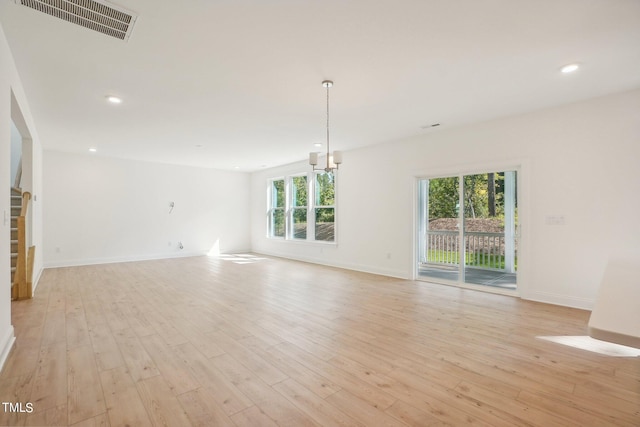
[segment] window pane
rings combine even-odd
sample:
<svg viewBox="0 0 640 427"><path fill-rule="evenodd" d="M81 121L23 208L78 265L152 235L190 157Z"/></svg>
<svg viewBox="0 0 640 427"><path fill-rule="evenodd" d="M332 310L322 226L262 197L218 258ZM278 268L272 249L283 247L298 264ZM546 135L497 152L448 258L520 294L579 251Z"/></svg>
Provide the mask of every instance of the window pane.
<svg viewBox="0 0 640 427"><path fill-rule="evenodd" d="M334 241L335 231L334 212L334 208L315 208L315 216L316 220L315 225L315 239L323 241Z"/></svg>
<svg viewBox="0 0 640 427"><path fill-rule="evenodd" d="M285 204L285 189L284 180L276 180L272 182L272 198L273 207L284 208Z"/></svg>
<svg viewBox="0 0 640 427"><path fill-rule="evenodd" d="M307 207L307 176L297 176L292 178L293 195L292 206L297 207Z"/></svg>
<svg viewBox="0 0 640 427"><path fill-rule="evenodd" d="M293 238L298 239L306 239L307 235L307 208L294 208L292 216L293 218L292 224L293 222Z"/></svg>
<svg viewBox="0 0 640 427"><path fill-rule="evenodd" d="M277 237L284 237L285 233L285 226L284 209L280 208L277 208L272 211L272 236Z"/></svg>
<svg viewBox="0 0 640 427"><path fill-rule="evenodd" d="M320 173L316 175L316 206L334 206L334 177L333 173Z"/></svg>

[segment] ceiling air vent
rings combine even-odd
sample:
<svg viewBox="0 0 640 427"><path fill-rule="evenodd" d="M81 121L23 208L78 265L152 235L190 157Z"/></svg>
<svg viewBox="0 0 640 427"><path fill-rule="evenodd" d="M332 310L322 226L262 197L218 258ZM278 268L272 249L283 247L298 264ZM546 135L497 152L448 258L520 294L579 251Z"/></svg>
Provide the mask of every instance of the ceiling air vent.
<svg viewBox="0 0 640 427"><path fill-rule="evenodd" d="M110 36L123 40L128 40L137 17L138 16L117 6L108 4L104 1L88 0L13 0L18 4L26 6L47 14Z"/></svg>

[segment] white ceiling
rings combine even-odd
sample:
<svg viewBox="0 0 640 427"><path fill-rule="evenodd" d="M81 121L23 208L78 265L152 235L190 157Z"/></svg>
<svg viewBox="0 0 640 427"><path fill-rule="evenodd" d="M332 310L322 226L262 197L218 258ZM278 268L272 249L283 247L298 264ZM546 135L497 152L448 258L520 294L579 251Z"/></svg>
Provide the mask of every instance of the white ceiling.
<svg viewBox="0 0 640 427"><path fill-rule="evenodd" d="M97 154L170 163L249 171L304 159L325 137L325 89L320 85L323 79L335 80L331 93L331 148L346 150L533 110L640 87L640 0L201 0L179 1L151 0L118 0L113 3L139 15L128 43L49 16L7 0L0 0L0 19L17 64L43 146L47 149L86 153L89 147L97 147ZM573 75L562 75L558 68L573 61L583 64ZM123 104L114 107L104 100L109 93L123 97ZM442 123L439 128L421 129L433 123Z"/></svg>

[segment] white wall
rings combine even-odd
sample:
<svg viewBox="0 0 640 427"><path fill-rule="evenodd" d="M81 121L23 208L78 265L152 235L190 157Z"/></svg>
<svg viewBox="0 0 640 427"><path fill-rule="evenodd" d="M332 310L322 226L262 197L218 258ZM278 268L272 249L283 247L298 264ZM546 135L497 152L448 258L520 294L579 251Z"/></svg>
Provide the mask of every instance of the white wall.
<svg viewBox="0 0 640 427"><path fill-rule="evenodd" d="M522 236L518 262L520 295L524 298L583 308L592 308L607 260L622 253L640 259L640 222L636 219L640 208L640 90L629 92L484 123L448 130L444 128L407 140L346 152L338 177L337 201L338 245L334 247L268 240L265 231L266 179L294 171L309 170L305 163L253 173L252 181L252 246L254 251L406 278L413 276L415 189L416 177L505 169L516 166L520 168L519 219L522 225ZM548 215L564 215L565 225L548 225L545 220Z"/></svg>
<svg viewBox="0 0 640 427"><path fill-rule="evenodd" d="M10 189L13 184L13 178L11 174L11 134L12 120L21 135L30 137L34 162L38 162L41 154L41 147L33 120L19 76L4 33L0 26L0 216L0 369L3 365L14 340L14 332L11 323L10 243ZM41 213L36 206L32 213L32 241L37 247L36 251L42 249ZM31 181L31 190L35 195L41 190L41 176L39 171L34 171ZM36 258L34 265L34 279L35 285L42 269L42 263L36 252Z"/></svg>
<svg viewBox="0 0 640 427"><path fill-rule="evenodd" d="M45 241L44 254L46 267L206 254L217 242L222 253L250 249L249 207L250 174L110 158L89 154L72 154L46 150L44 154L44 192L43 197ZM170 202L174 202L175 206L170 214ZM184 249L178 249L178 242L182 242Z"/></svg>

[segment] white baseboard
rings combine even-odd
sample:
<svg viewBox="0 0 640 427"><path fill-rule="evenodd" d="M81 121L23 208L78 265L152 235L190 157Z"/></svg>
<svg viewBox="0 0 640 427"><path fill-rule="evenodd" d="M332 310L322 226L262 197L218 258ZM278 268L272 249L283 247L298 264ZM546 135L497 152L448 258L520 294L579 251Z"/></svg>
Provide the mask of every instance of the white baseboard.
<svg viewBox="0 0 640 427"><path fill-rule="evenodd" d="M252 251L255 253L270 256L280 257L288 259L326 266L340 268L367 273L408 280L410 278L405 271L393 269L387 269L363 264L340 262L334 262L321 258L284 254L271 251Z"/></svg>
<svg viewBox="0 0 640 427"><path fill-rule="evenodd" d="M125 262L130 262L177 258L200 256L207 255L208 251L195 251L191 252L184 252L168 254L158 254L135 256L112 257L79 259L54 261L45 262L44 268L50 268L67 267L91 265L105 264Z"/></svg>
<svg viewBox="0 0 640 427"><path fill-rule="evenodd" d="M40 268L36 273L35 277L33 278L32 287L32 294L35 295L36 289L38 285L40 279L42 275L43 269L44 268Z"/></svg>
<svg viewBox="0 0 640 427"><path fill-rule="evenodd" d="M526 292L520 296L522 299L540 302L569 307L591 311L595 302L593 299L583 298L545 292L535 291L533 292Z"/></svg>
<svg viewBox="0 0 640 427"><path fill-rule="evenodd" d="M14 329L12 325L9 325L9 329L5 335L0 341L0 373L3 367L14 344L15 340Z"/></svg>

